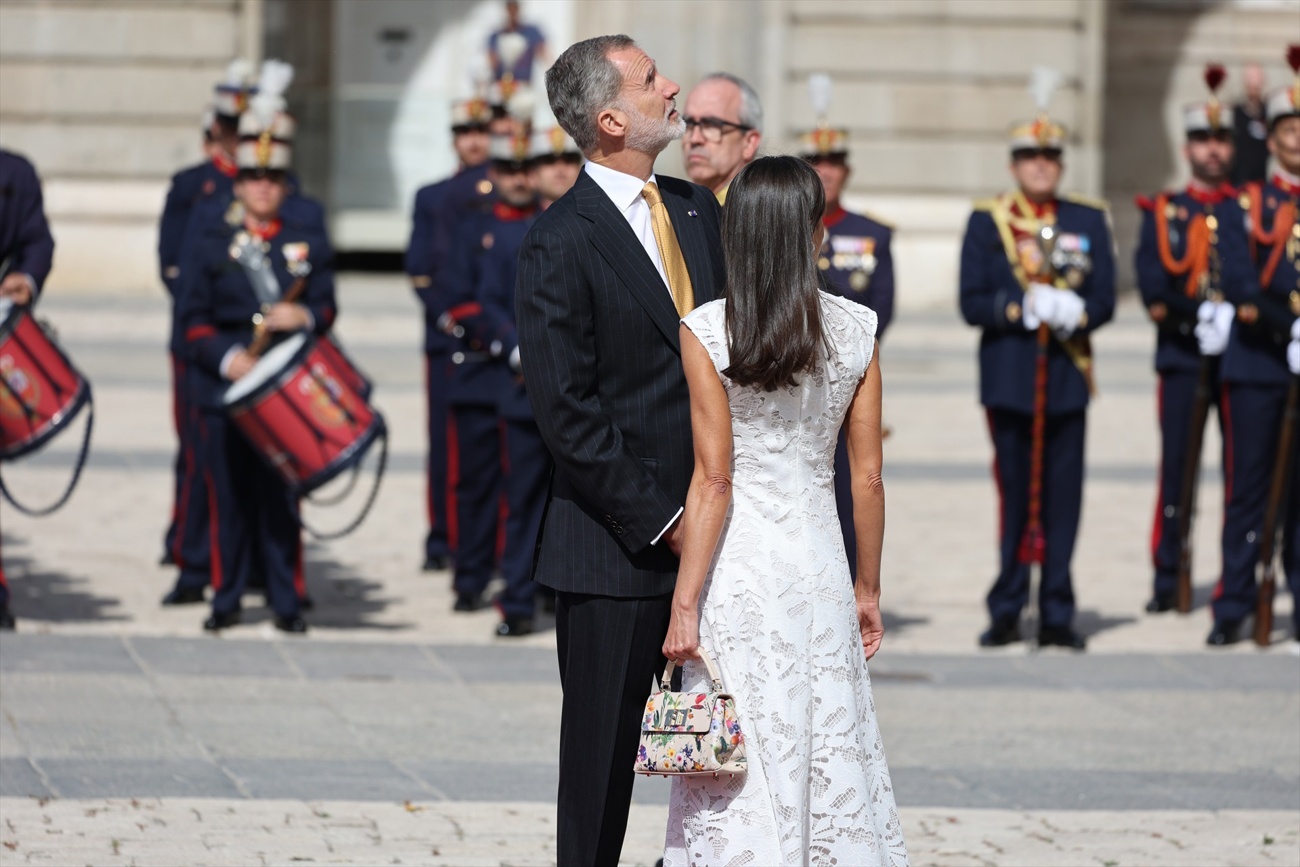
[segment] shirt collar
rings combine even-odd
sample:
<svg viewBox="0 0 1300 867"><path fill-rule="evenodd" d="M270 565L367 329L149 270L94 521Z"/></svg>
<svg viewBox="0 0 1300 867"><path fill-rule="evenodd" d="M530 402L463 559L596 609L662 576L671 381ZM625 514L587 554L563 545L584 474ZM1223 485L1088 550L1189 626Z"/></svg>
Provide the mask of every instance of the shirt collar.
<svg viewBox="0 0 1300 867"><path fill-rule="evenodd" d="M584 169L621 212L625 212L641 197L646 181L588 160ZM657 183L656 176L652 173L648 182Z"/></svg>
<svg viewBox="0 0 1300 867"><path fill-rule="evenodd" d="M1289 194L1294 195L1300 192L1300 175L1294 175L1279 167L1275 167L1271 179L1272 183L1280 189Z"/></svg>

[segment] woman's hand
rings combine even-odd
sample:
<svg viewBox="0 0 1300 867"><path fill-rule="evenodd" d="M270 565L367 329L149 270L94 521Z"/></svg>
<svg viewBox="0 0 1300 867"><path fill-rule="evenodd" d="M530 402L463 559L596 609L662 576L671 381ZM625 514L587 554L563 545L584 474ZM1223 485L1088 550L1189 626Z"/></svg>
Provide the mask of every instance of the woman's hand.
<svg viewBox="0 0 1300 867"><path fill-rule="evenodd" d="M856 603L856 609L861 638L866 658L870 660L879 649L883 636L884 630L878 600L858 599Z"/></svg>
<svg viewBox="0 0 1300 867"><path fill-rule="evenodd" d="M663 647L664 656L670 661L680 664L686 660L696 660L700 658L698 650L699 640L698 613L693 609L680 609L674 606L666 638Z"/></svg>

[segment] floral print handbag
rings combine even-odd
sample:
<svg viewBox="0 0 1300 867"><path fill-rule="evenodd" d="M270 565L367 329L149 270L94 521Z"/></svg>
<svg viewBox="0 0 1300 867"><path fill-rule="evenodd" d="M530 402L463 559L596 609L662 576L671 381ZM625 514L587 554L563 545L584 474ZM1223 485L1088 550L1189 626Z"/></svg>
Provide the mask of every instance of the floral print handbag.
<svg viewBox="0 0 1300 867"><path fill-rule="evenodd" d="M675 664L669 660L656 690L651 694L646 704L637 756L634 767L635 773L669 775L725 775L740 774L746 771L745 745L732 696L724 692L719 672L708 654L702 647L698 650L712 681L708 692L669 692Z"/></svg>

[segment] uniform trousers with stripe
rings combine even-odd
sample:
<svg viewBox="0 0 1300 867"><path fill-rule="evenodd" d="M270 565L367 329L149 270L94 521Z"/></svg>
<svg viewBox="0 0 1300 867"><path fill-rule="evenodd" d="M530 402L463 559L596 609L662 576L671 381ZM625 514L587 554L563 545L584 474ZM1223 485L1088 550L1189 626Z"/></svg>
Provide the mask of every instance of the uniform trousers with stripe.
<svg viewBox="0 0 1300 867"><path fill-rule="evenodd" d="M300 614L300 597L305 591L302 566L302 550L297 501L276 471L269 467L223 413L205 410L202 414L203 466L209 489L212 543L211 577L214 590L213 612L220 615L239 610L255 558L254 551L260 551L260 566L265 572L267 600L276 615L292 619Z"/></svg>
<svg viewBox="0 0 1300 867"><path fill-rule="evenodd" d="M667 663L661 651L671 615L671 594L645 598L621 598L560 592L556 596L556 633L560 676L563 690L557 808L557 863L571 867L617 865L624 839L634 781L633 767L646 700L654 680Z"/></svg>
<svg viewBox="0 0 1300 867"><path fill-rule="evenodd" d="M175 425L179 445L175 466L173 519L166 538L167 549L180 571L176 585L178 589L204 589L210 582L210 523L208 493L199 453L202 447L200 410L192 396L195 388L193 379L196 375L183 360L173 355L173 390Z"/></svg>
<svg viewBox="0 0 1300 867"><path fill-rule="evenodd" d="M1169 598L1176 594L1178 568L1181 552L1179 507L1183 493L1183 486L1198 376L1197 371L1170 371L1160 374L1157 405L1161 437L1161 456L1158 494L1151 538L1151 547L1154 570L1154 595L1158 598ZM1210 378L1210 403L1216 409L1221 433L1225 425L1217 384L1217 359L1214 359Z"/></svg>
<svg viewBox="0 0 1300 867"><path fill-rule="evenodd" d="M456 592L479 594L485 591L491 579L501 521L502 465L501 426L495 404L454 403L450 410L453 420L459 455L458 473L455 486L455 499L457 534L453 585Z"/></svg>
<svg viewBox="0 0 1300 867"><path fill-rule="evenodd" d="M498 606L504 616L531 617L535 614L537 587L532 578L534 556L552 470L552 459L535 422L530 419L505 419L504 426L506 461L504 482L507 504L505 543L501 564L506 587L498 599Z"/></svg>
<svg viewBox="0 0 1300 867"><path fill-rule="evenodd" d="M1228 383L1221 398L1226 420L1224 437L1226 450L1225 513L1222 535L1223 572L1212 598L1212 610L1216 621L1238 622L1255 611L1257 587L1256 578L1265 513L1276 464L1277 448L1287 389L1285 385ZM1300 442L1293 441L1292 471L1287 501L1280 506L1279 526L1283 572L1293 598L1293 619L1300 632L1300 607L1294 603L1300 596Z"/></svg>
<svg viewBox="0 0 1300 867"><path fill-rule="evenodd" d="M427 430L429 447L427 459L427 518L429 527L425 544L425 560L452 556L455 549L454 516L454 504L451 494L458 458L457 442L451 429L447 396L447 386L449 359L447 353L426 353Z"/></svg>
<svg viewBox="0 0 1300 867"><path fill-rule="evenodd" d="M1041 499L1041 520L1046 540L1045 563L1041 566L1038 599L1041 628L1069 628L1074 617L1075 604L1070 567L1081 514L1084 469L1086 415L1085 411L1046 416ZM1030 599L1030 566L1019 561L1019 548L1029 517L1033 415L991 408L986 413L996 458L993 471L1000 498L1000 570L986 600L991 619L996 623L1015 622Z"/></svg>

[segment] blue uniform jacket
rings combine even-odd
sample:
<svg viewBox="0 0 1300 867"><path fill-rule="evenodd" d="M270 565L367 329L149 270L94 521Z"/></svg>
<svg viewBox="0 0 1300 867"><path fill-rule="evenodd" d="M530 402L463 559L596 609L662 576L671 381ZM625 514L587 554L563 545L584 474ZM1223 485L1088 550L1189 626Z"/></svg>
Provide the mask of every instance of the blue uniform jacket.
<svg viewBox="0 0 1300 867"><path fill-rule="evenodd" d="M159 227L158 251L160 275L170 295L175 298L179 277L183 243L192 216L199 205L206 200L216 197L230 197L233 185L233 163L225 170L214 160L208 160L177 172L172 178Z"/></svg>
<svg viewBox="0 0 1300 867"><path fill-rule="evenodd" d="M54 244L43 209L43 197L39 179L31 163L17 154L0 149L0 263L8 262L6 273L21 273L29 275L35 284L35 291L39 293L51 269Z"/></svg>
<svg viewBox="0 0 1300 867"><path fill-rule="evenodd" d="M869 217L839 209L836 213L825 216L827 235L819 260L819 266L829 280L833 293L865 305L874 311L878 316L877 338L882 338L892 318L894 306L895 281L891 250L892 228Z"/></svg>
<svg viewBox="0 0 1300 867"><path fill-rule="evenodd" d="M962 244L959 303L965 322L983 329L979 349L981 403L987 407L1033 414L1036 351L1036 333L1025 328L1022 319L1024 289L1016 278L990 210L979 208L971 215ZM1056 223L1059 231L1088 237L1092 267L1077 290L1084 300L1088 323L1075 334L1088 334L1113 318L1115 299L1114 248L1106 214L1101 208L1066 199L1058 200ZM1085 409L1090 398L1085 378L1054 337L1049 350L1047 413L1057 415Z"/></svg>
<svg viewBox="0 0 1300 867"><path fill-rule="evenodd" d="M1158 247L1156 201L1141 196L1137 203L1143 211L1139 245L1135 254L1135 269L1142 300L1158 326L1155 370L1162 372L1197 372L1201 359L1198 343L1194 335L1198 308L1204 299L1187 296L1187 275L1170 274L1162 263ZM1165 218L1171 256L1178 261L1185 255L1189 223L1199 214L1211 213L1217 221L1215 250L1219 261L1219 284L1209 286L1230 300L1241 295L1244 287L1255 279L1248 248L1244 214L1234 196L1220 190L1213 195L1186 190L1168 195Z"/></svg>
<svg viewBox="0 0 1300 867"><path fill-rule="evenodd" d="M1284 246L1267 286L1261 286L1260 279L1274 250L1274 246L1256 243L1252 278L1227 297L1238 307L1238 316L1222 363L1224 381L1243 383L1286 385L1291 375L1286 362L1286 349L1293 324L1300 313L1300 271ZM1273 233L1278 207L1288 200L1295 205L1300 204L1300 189L1287 190L1272 180L1269 184L1249 187L1246 197L1258 197L1257 210L1264 233ZM1284 245L1295 242L1289 234L1278 242Z"/></svg>
<svg viewBox="0 0 1300 867"><path fill-rule="evenodd" d="M231 256L230 247L239 227L230 225L223 217L208 218L195 228L191 266L183 272L180 285L179 320L185 339L186 352L199 372L197 401L207 408L219 407L227 382L220 376L220 365L230 348L249 345L253 336L252 317L262 306L241 265ZM327 238L312 226L284 216L281 229L270 241L268 256L283 293L296 281L287 266L286 245L306 245L306 260L310 265L305 291L297 300L311 311L316 333L323 334L331 327L336 315L332 249Z"/></svg>
<svg viewBox="0 0 1300 867"><path fill-rule="evenodd" d="M446 275L458 231L466 210L475 209L491 197L491 184L487 177L487 164L465 169L442 181L422 188L416 194L412 218L412 232L406 255L406 269L425 312L425 353L436 354L451 352L452 342L437 326L437 319L446 308L445 294L447 290Z"/></svg>
<svg viewBox="0 0 1300 867"><path fill-rule="evenodd" d="M447 315L463 329L463 337L450 336L453 342L451 374L448 393L451 404L492 405L513 410L509 417L532 418L522 384L508 366L508 357L517 344L514 313L514 296L519 254L523 240L539 212L534 208L520 210L498 202L492 209L472 215L461 227L448 271ZM523 415L518 415L520 402L526 407Z"/></svg>

